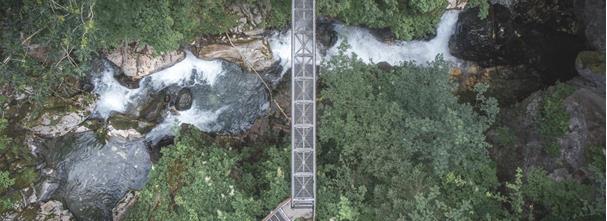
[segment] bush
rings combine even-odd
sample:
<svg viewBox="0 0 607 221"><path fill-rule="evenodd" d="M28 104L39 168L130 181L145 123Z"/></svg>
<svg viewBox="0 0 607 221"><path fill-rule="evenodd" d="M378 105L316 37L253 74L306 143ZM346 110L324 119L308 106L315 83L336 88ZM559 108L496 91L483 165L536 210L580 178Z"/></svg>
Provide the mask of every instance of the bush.
<svg viewBox="0 0 607 221"><path fill-rule="evenodd" d="M288 176L288 148L279 149L272 147L265 149L265 156L256 161L249 161L230 148L223 148L202 139L206 136L197 131L187 129L180 135L175 145L166 147L162 151L162 158L153 168L149 176L149 181L141 192L140 197L134 207L130 209L127 215L128 220L259 220L269 213L279 202L287 198L289 185L287 181ZM261 172L252 174L253 170Z"/></svg>
<svg viewBox="0 0 607 221"><path fill-rule="evenodd" d="M435 32L436 26L448 3L446 0L410 0L406 1L384 0L321 0L316 2L319 14L325 16L334 17L350 25L361 25L373 28L390 28L398 39L405 40L424 38L433 35ZM480 7L479 17L485 18L487 14L489 5L487 0L473 0L469 2L469 6L474 7Z"/></svg>
<svg viewBox="0 0 607 221"><path fill-rule="evenodd" d="M346 0L336 1L324 0L317 2L317 7L320 15L334 17L350 25L362 25L373 28L389 28L393 31L397 38L404 40L410 40L414 38L422 38L434 33L435 27L444 11L447 1L435 0L392 1L360 0Z"/></svg>
<svg viewBox="0 0 607 221"><path fill-rule="evenodd" d="M485 194L497 185L494 165L487 155L484 132L494 120L495 100L479 96L480 102L487 105L480 105L484 115L474 112L472 105L459 103L452 93L454 86L449 80L447 64L438 60L423 67L407 63L386 72L375 65L366 64L356 58L339 56L323 66L325 75L321 75L321 102L319 116L319 172L318 217L323 220L338 216L337 212L347 199L348 211L356 211L359 220L387 220L410 219L424 213L424 208L416 208L417 202L427 201L431 207L425 209L435 211L452 211L448 213L437 212L435 218L466 217L478 219L488 214L502 214L499 204ZM420 211L417 215L412 211Z"/></svg>
<svg viewBox="0 0 607 221"><path fill-rule="evenodd" d="M10 178L9 173L6 171L0 171L0 193L2 193L5 191L15 183L14 179Z"/></svg>
<svg viewBox="0 0 607 221"><path fill-rule="evenodd" d="M562 83L558 83L550 90L548 90L546 95L540 108L540 117L538 124L540 134L546 142L546 151L549 155L555 157L560 155L560 146L557 139L563 136L567 132L569 124L570 114L565 109L563 105L563 100L575 91L575 87Z"/></svg>
<svg viewBox="0 0 607 221"><path fill-rule="evenodd" d="M571 180L555 181L546 174L546 172L540 169L532 169L528 174L526 186L522 189L528 200L535 204L535 209L536 219L551 220L605 220L604 195L600 196L600 192L596 192L595 188L589 185L581 184ZM603 190L604 186L598 188Z"/></svg>

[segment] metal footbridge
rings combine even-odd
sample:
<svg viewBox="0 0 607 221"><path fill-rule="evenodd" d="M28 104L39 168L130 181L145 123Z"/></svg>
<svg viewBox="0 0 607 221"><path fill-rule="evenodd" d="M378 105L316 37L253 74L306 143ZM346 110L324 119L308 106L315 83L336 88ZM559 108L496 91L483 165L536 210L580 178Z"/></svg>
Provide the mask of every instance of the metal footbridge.
<svg viewBox="0 0 607 221"><path fill-rule="evenodd" d="M291 60L291 119L291 146L292 150L291 163L291 198L284 201L263 220L282 221L293 220L297 218L314 219L316 188L316 181L315 177L316 167L315 149L316 144L316 46L315 0L292 0Z"/></svg>

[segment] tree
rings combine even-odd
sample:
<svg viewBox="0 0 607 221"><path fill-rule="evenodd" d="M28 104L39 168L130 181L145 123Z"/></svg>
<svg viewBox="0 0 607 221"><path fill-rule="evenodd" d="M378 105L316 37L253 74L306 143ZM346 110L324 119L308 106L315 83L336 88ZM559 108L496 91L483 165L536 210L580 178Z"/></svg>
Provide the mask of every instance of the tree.
<svg viewBox="0 0 607 221"><path fill-rule="evenodd" d="M289 148L266 147L264 153L255 160L251 160L246 154L238 154L230 147L221 147L207 141L207 136L194 129L184 129L179 137L175 145L163 148L162 157L152 170L149 176L149 181L141 192L140 197L134 207L130 209L127 215L128 220L257 220L262 218L266 215L281 201L288 197L288 158Z"/></svg>
<svg viewBox="0 0 607 221"><path fill-rule="evenodd" d="M386 72L373 64L365 64L354 56L352 60L342 55L328 62L323 68L325 74L321 75L319 139L319 220L337 216L336 210L346 204L349 211L356 211L359 220L376 220L380 219L395 220L418 216L411 212L426 209L443 212L440 217L454 218L467 216L474 220L489 215L498 216L502 213L499 203L486 195L497 186L494 165L487 155L484 132L494 120L496 104L494 99L479 97L482 114L475 112L472 105L459 103L457 97L453 95L454 85L449 81L447 64L439 60L421 67L406 62ZM429 208L415 208L416 202L426 201ZM321 208L334 208L327 211Z"/></svg>

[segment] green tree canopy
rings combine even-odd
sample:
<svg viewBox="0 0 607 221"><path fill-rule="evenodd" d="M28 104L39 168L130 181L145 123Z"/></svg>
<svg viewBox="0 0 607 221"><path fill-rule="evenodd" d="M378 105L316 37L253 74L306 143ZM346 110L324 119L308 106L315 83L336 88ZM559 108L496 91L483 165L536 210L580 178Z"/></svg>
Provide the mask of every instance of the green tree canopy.
<svg viewBox="0 0 607 221"><path fill-rule="evenodd" d="M494 120L496 101L479 96L479 102L483 104L483 116L474 111L472 105L459 103L457 97L453 95L454 85L449 81L447 64L438 60L422 67L407 62L386 72L373 64L366 64L355 57L351 59L344 56L338 56L323 67L320 113L319 134L319 215L322 220L332 217L352 217L358 213L358 220L394 220L414 218L420 216L436 215L436 219L467 217L474 219L490 214L498 214L493 210L499 210L499 204L486 196L497 184L494 165L487 155L487 144L483 133ZM428 208L416 208L426 204Z"/></svg>
<svg viewBox="0 0 607 221"><path fill-rule="evenodd" d="M149 181L141 192L140 197L134 207L130 209L127 216L129 220L232 220L236 221L245 220L259 220L269 213L278 203L288 197L288 187L289 167L288 162L289 148L265 147L261 153L257 152L252 156L252 152L244 151L242 155L228 147L220 147L205 140L206 135L194 129L186 129L179 137L175 145L163 148L161 159L153 168L149 176Z"/></svg>

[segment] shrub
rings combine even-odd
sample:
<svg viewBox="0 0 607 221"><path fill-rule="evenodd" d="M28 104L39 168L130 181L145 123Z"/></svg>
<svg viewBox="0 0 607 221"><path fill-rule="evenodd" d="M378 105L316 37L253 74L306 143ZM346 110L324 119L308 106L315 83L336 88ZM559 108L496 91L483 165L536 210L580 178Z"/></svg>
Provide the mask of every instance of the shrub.
<svg viewBox="0 0 607 221"><path fill-rule="evenodd" d="M395 67L390 71L383 71L374 64L366 64L355 57L338 56L324 65L321 77L319 137L320 146L318 156L319 182L318 217L322 220L340 216L336 213L347 198L349 211L356 211L359 220L394 220L418 217L412 211L425 211L414 207L417 201L431 201L429 210L441 209L452 211L451 215L466 213L472 219L477 219L487 214L499 214L499 204L485 195L497 185L494 167L486 152L487 144L483 133L494 120L495 100L479 96L483 114L475 113L471 105L459 103L453 93L455 85L449 80L447 64L438 60L423 67L407 63ZM439 213L436 219L443 219L446 214Z"/></svg>
<svg viewBox="0 0 607 221"><path fill-rule="evenodd" d="M565 109L563 105L563 100L575 91L575 87L561 83L557 83L552 89L548 91L540 108L540 117L538 124L540 134L546 142L546 151L550 156L557 157L560 153L560 146L557 139L562 136L567 132L569 124L570 114Z"/></svg>

